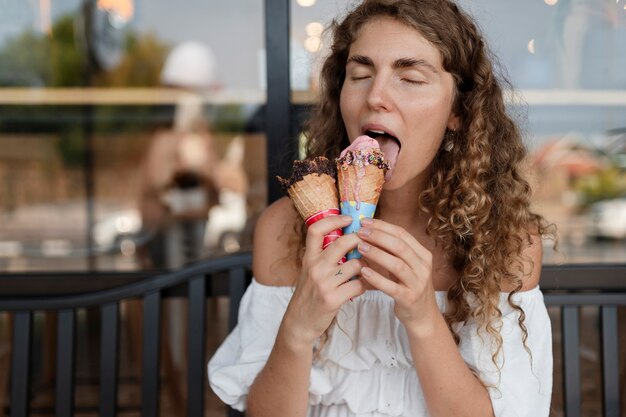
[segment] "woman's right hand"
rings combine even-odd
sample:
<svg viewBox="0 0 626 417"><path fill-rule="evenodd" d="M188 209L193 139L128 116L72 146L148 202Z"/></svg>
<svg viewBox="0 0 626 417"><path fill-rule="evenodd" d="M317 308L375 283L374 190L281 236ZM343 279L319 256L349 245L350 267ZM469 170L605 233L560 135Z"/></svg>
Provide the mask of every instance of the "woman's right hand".
<svg viewBox="0 0 626 417"><path fill-rule="evenodd" d="M324 236L336 229L347 226L353 220L348 216L329 216L315 223L308 228L306 239L306 246L302 264L302 270L282 324L283 336L287 338L286 342L294 349L310 349L317 338L321 336L330 325L341 306L349 300L362 294L366 290L361 279L349 280L358 275L363 265L360 259L354 259L339 265L340 260L361 241L357 234L344 235L322 250Z"/></svg>

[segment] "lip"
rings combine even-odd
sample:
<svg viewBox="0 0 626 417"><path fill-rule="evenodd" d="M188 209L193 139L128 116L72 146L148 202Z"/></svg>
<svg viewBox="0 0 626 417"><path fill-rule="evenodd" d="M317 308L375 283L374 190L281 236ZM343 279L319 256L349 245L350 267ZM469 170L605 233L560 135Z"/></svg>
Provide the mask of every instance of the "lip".
<svg viewBox="0 0 626 417"><path fill-rule="evenodd" d="M384 125L382 124L373 123L369 123L364 125L361 127L361 134L366 134L367 131L375 130L376 131L382 131L394 137L400 142L399 138L395 132Z"/></svg>

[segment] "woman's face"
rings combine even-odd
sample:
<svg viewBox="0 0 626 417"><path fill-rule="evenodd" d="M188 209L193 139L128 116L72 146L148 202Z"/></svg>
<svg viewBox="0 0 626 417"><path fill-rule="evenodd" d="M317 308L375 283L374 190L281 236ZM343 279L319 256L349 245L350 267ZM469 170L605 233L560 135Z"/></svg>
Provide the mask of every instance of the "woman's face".
<svg viewBox="0 0 626 417"><path fill-rule="evenodd" d="M367 134L377 139L386 154L390 154L399 147L398 158L390 178L385 184L384 189L396 189L417 179L423 187L429 173L429 169L441 143L446 128L457 129L459 124L458 119L452 112L454 93L453 76L443 70L439 51L414 29L388 17L381 17L367 23L362 27L359 35L350 48L340 100L341 113L351 143L360 135Z"/></svg>

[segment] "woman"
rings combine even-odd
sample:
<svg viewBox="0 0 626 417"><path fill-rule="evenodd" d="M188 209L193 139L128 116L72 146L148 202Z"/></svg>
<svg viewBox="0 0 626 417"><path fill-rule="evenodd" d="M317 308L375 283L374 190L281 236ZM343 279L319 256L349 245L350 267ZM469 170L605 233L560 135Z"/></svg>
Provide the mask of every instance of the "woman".
<svg viewBox="0 0 626 417"><path fill-rule="evenodd" d="M342 236L322 252L323 235L350 223L350 218L330 217L318 222L305 231L290 200L284 198L269 206L257 224L253 266L255 279L242 300L239 324L209 363L210 384L224 401L255 416L548 416L550 402L552 363L550 323L538 284L542 257L541 234L547 231L543 219L529 210L530 189L518 170L525 153L518 129L506 114L500 86L495 77L481 36L472 20L452 2L444 0L377 0L364 2L334 26L333 47L322 69L321 98L308 127L308 157L323 155L331 159L361 134L377 138L383 150L399 149L392 177L384 184L374 221L363 221L360 233ZM343 255L357 246L363 257L337 265Z"/></svg>

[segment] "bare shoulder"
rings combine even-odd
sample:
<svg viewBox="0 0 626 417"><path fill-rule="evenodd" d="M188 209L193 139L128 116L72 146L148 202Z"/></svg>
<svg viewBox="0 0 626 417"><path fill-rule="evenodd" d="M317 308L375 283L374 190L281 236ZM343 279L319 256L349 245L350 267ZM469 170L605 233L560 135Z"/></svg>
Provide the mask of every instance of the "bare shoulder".
<svg viewBox="0 0 626 417"><path fill-rule="evenodd" d="M253 273L258 283L271 286L292 286L300 272L295 258L294 240L301 223L298 213L289 198L283 197L266 208L259 218L255 227L253 247Z"/></svg>
<svg viewBox="0 0 626 417"><path fill-rule="evenodd" d="M541 235L535 231L529 230L529 234L530 242L525 237L526 245L522 253L522 262L523 266L522 283L522 287L521 292L531 290L538 286L540 279L542 266L543 252L543 247ZM506 291L510 291L514 288L505 288Z"/></svg>

